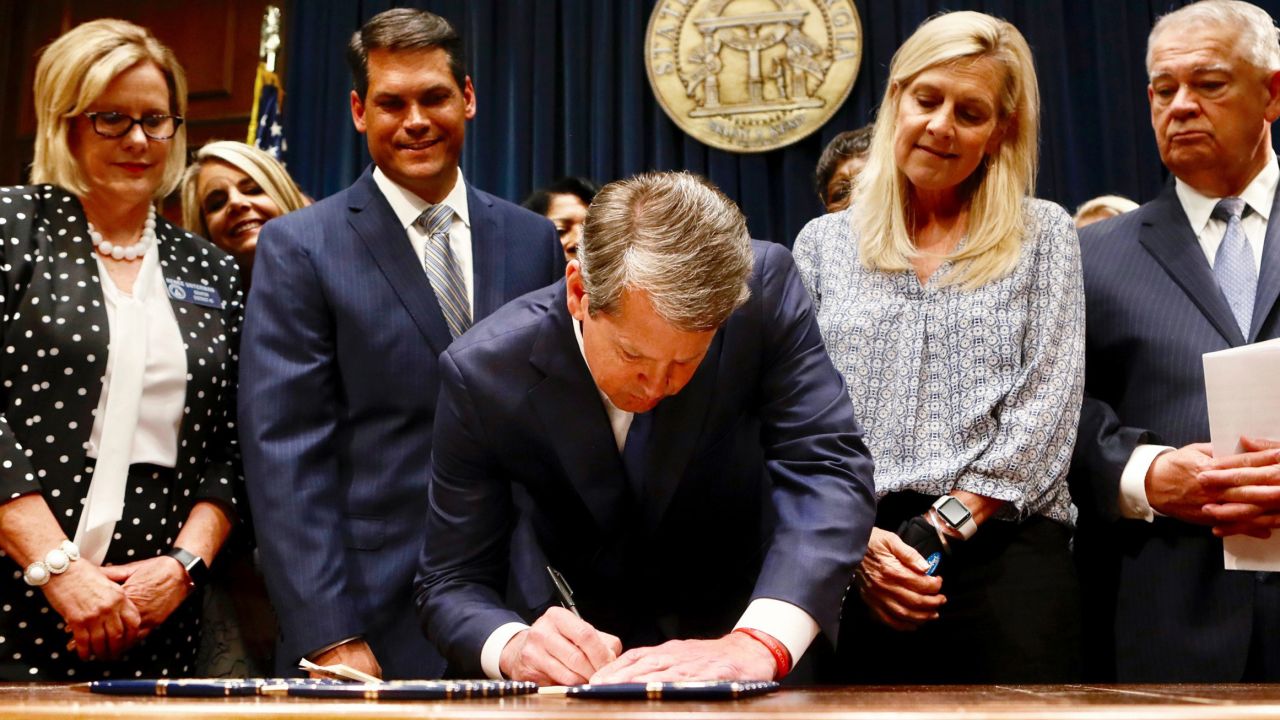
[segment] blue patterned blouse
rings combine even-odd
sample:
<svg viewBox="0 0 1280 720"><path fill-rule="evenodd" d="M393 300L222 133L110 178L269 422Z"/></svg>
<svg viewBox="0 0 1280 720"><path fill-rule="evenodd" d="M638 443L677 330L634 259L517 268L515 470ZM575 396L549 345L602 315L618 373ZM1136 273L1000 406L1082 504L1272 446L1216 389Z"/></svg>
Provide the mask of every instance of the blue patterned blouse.
<svg viewBox="0 0 1280 720"><path fill-rule="evenodd" d="M874 460L877 496L905 489L936 496L958 489L1009 502L994 517L1007 520L1039 514L1073 526L1075 516L1066 481L1081 404L1084 362L1084 304L1078 239L1070 217L1056 204L1030 198L1026 203L1028 236L1014 273L973 290L937 282L952 266L945 262L923 286L913 272L870 271L858 261L857 238L852 236L850 210L813 219L798 236L793 252L804 283L813 298L826 348L844 378Z"/></svg>

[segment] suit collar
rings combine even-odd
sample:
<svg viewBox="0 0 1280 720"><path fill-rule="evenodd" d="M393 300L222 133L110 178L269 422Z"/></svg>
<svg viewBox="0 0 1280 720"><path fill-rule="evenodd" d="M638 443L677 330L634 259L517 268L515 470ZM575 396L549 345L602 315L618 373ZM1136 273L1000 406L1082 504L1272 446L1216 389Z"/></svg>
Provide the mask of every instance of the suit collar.
<svg viewBox="0 0 1280 720"><path fill-rule="evenodd" d="M494 312L505 303L506 269L509 249L517 244L508 239L505 215L497 211L494 199L486 193L482 193L467 184L466 195L472 219L470 224L472 243L474 318L478 320Z"/></svg>
<svg viewBox="0 0 1280 720"><path fill-rule="evenodd" d="M1268 220L1275 215L1272 211L1273 201L1280 183L1280 168L1274 154L1270 154L1268 162L1239 195L1245 201L1248 208L1262 216L1264 220ZM1177 196L1194 234L1200 236L1209 220L1220 198L1205 195L1176 177L1174 181Z"/></svg>
<svg viewBox="0 0 1280 720"><path fill-rule="evenodd" d="M1280 207L1280 168L1275 155L1271 153L1267 164L1240 195L1251 209L1264 217L1267 221L1262 250L1257 291L1249 338L1242 338L1238 332L1224 334L1233 345L1257 340L1280 295ZM1175 178L1176 199L1195 237L1199 237L1219 199L1206 196ZM1211 269L1209 277L1214 280L1214 288L1221 295Z"/></svg>
<svg viewBox="0 0 1280 720"><path fill-rule="evenodd" d="M573 321L567 309L565 285L560 282L531 353L531 361L547 378L530 392L530 399L538 412L569 479L603 531L610 534L623 527L628 503L640 502L642 522L651 531L659 525L679 487L714 400L715 377L722 346L722 332L717 333L703 361L688 384L676 395L662 400L654 410L653 428L646 465L649 471L644 499L632 498L601 393L595 383L575 337Z"/></svg>
<svg viewBox="0 0 1280 720"><path fill-rule="evenodd" d="M1228 304L1220 289L1173 187L1171 183L1162 194L1146 206L1139 237L1140 242L1196 305L1215 328L1233 346L1243 344L1244 340Z"/></svg>
<svg viewBox="0 0 1280 720"><path fill-rule="evenodd" d="M648 526L655 527L660 523L678 490L711 409L715 402L715 380L723 343L723 329L715 334L707 353L688 384L677 395L663 399L654 410L653 430L650 445L648 496L645 508L645 519Z"/></svg>
<svg viewBox="0 0 1280 720"><path fill-rule="evenodd" d="M1261 266L1249 341L1254 342L1260 338L1264 323L1276 312L1277 301L1280 297L1280 188L1278 188L1273 199L1263 247Z"/></svg>
<svg viewBox="0 0 1280 720"><path fill-rule="evenodd" d="M348 222L355 233L365 245L434 353L438 355L448 347L452 339L432 289L398 219L387 200L373 180L371 169L367 169L348 191Z"/></svg>
<svg viewBox="0 0 1280 720"><path fill-rule="evenodd" d="M433 205L411 191L396 183L375 166L371 174L378 191L384 196L400 223L402 228L406 229L427 209ZM460 168L455 185L442 201L449 206L463 223L469 228L471 224L467 187Z"/></svg>
<svg viewBox="0 0 1280 720"><path fill-rule="evenodd" d="M567 479L583 502L602 534L612 537L626 528L627 509L632 500L624 478L623 467L598 390L577 347L566 302L566 289L562 280L552 296L548 310L541 323L529 360L546 377L529 391L529 399L560 462Z"/></svg>

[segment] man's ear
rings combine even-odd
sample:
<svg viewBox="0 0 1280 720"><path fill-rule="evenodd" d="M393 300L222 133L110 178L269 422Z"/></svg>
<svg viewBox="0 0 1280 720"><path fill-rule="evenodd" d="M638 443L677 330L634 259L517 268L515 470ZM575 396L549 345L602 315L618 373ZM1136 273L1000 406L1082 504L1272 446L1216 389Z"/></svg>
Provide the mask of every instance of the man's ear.
<svg viewBox="0 0 1280 720"><path fill-rule="evenodd" d="M1268 122L1273 122L1280 117L1280 71L1270 73L1267 79L1267 88L1269 97L1265 112L1265 117Z"/></svg>
<svg viewBox="0 0 1280 720"><path fill-rule="evenodd" d="M351 109L353 124L358 133L364 134L366 132L365 113L365 107L363 102L356 91L352 89L350 97Z"/></svg>
<svg viewBox="0 0 1280 720"><path fill-rule="evenodd" d="M462 89L464 102L464 115L467 120L475 119L476 111L476 98L470 76L466 76L464 80L464 85Z"/></svg>
<svg viewBox="0 0 1280 720"><path fill-rule="evenodd" d="M585 320L588 312L588 299L582 279L579 261L575 259L568 262L565 272L566 284L567 306L572 317L579 321Z"/></svg>

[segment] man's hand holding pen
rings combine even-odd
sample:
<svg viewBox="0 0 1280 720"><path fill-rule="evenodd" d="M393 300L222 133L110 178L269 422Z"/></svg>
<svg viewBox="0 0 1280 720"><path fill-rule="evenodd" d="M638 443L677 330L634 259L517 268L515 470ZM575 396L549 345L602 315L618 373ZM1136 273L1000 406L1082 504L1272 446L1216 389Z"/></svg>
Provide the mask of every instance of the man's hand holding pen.
<svg viewBox="0 0 1280 720"><path fill-rule="evenodd" d="M546 685L573 685L586 683L599 670L616 660L621 652L621 641L617 637L600 631L564 608L551 607L529 628L515 635L503 649L499 662L503 675L509 679L535 682Z"/></svg>

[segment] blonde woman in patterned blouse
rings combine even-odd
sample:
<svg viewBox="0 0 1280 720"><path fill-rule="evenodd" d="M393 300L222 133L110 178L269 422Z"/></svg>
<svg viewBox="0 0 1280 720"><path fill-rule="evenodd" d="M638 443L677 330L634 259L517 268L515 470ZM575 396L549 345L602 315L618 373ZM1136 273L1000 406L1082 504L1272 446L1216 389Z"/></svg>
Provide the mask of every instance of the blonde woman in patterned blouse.
<svg viewBox="0 0 1280 720"><path fill-rule="evenodd" d="M851 209L813 220L795 241L795 258L815 303L827 350L844 376L876 462L877 525L844 610L838 679L859 682L968 682L1067 681L1079 671L1078 593L1068 546L1075 515L1065 480L1080 406L1083 363L1083 300L1077 241L1070 217L1059 206L1031 197L1037 164L1038 90L1029 48L1016 27L977 12L956 12L929 19L897 51L875 127L869 162L857 180ZM917 547L942 559L937 575Z"/></svg>
<svg viewBox="0 0 1280 720"><path fill-rule="evenodd" d="M98 20L78 26L47 46L38 62L34 86L37 124L32 186L0 188L0 511L0 680L69 680L114 677L172 677L191 673L201 607L194 588L231 529L242 475L234 426L236 337L240 326L240 291L234 262L223 251L156 216L153 204L175 187L183 171L185 78L173 54L144 29L120 20Z"/></svg>

